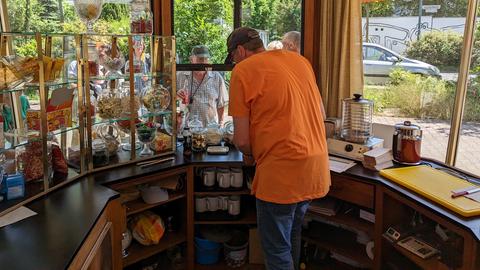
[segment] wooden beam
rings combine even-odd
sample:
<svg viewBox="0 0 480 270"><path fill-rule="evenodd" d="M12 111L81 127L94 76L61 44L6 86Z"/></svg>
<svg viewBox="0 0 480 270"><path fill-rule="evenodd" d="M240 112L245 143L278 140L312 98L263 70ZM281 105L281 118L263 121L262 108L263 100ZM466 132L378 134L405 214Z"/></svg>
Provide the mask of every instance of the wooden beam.
<svg viewBox="0 0 480 270"><path fill-rule="evenodd" d="M172 12L173 8L173 0L162 0L161 3L161 35L164 36L169 36L173 35L172 31L173 27L172 26L173 20L173 16Z"/></svg>
<svg viewBox="0 0 480 270"><path fill-rule="evenodd" d="M314 66L314 50L315 46L318 50L318 44L316 47L314 43L315 37L314 31L315 25L315 0L305 0L304 7L304 26L303 41L304 55L310 62ZM315 70L316 74L319 70Z"/></svg>

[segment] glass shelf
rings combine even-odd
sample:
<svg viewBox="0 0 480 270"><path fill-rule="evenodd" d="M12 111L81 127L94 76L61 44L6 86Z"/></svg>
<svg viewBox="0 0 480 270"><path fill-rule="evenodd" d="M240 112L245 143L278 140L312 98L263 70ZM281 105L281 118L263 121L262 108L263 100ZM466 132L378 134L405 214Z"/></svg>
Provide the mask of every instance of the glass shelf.
<svg viewBox="0 0 480 270"><path fill-rule="evenodd" d="M56 131L50 132L54 135L58 135L72 131L76 130L80 127L77 125L72 125L71 127L67 127L55 130Z"/></svg>
<svg viewBox="0 0 480 270"><path fill-rule="evenodd" d="M35 37L36 35L36 33L32 32L4 32L0 33L4 36L10 37L16 37L20 36L27 37ZM72 33L41 33L39 34L43 37L52 37L59 36L57 37L72 36L78 35L80 34Z"/></svg>
<svg viewBox="0 0 480 270"><path fill-rule="evenodd" d="M89 77L90 81L103 80L111 80L122 79L129 82L130 76L127 72L127 74L117 75L97 76L91 76ZM169 74L164 74L166 73L161 74L149 73L150 74L139 73L135 73L133 78L139 78L146 77L149 79L156 78L160 78L164 77L169 78L172 76Z"/></svg>
<svg viewBox="0 0 480 270"><path fill-rule="evenodd" d="M129 121L130 119L130 117L122 117L124 118L106 119L95 119L92 125L106 124L117 123L115 122L125 121ZM165 111L153 113L147 113L137 117L139 119L152 117L156 116L160 116L171 115L173 111L169 110L165 110Z"/></svg>
<svg viewBox="0 0 480 270"><path fill-rule="evenodd" d="M35 90L39 89L40 85L38 82L36 83L21 83L12 88L0 89L0 94L12 93L15 92L27 90L31 90L31 89ZM45 87L50 88L49 90L52 90L60 88L64 86L67 86L71 84L75 84L79 81L75 79L70 79L66 81L60 80L48 82L45 83Z"/></svg>

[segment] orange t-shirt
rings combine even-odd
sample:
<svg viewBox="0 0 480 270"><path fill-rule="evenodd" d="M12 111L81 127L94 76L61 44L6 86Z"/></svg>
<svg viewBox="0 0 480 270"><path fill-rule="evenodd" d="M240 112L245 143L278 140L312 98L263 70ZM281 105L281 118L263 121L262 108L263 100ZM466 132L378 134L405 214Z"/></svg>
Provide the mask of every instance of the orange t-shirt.
<svg viewBox="0 0 480 270"><path fill-rule="evenodd" d="M260 199L269 202L284 204L293 203L325 196L329 189L330 183L330 176L325 131L321 109L321 99L313 71L307 59L296 53L283 50L274 50L256 54L237 64L233 70L230 86L230 92L229 115L236 117L249 117L250 123L250 138L252 151L257 163L252 192Z"/></svg>

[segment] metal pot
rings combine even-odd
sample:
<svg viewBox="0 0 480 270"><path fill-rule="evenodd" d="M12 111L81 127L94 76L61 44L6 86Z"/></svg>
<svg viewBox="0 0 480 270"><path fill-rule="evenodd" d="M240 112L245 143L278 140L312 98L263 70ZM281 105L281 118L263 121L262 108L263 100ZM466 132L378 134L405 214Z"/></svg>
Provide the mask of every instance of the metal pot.
<svg viewBox="0 0 480 270"><path fill-rule="evenodd" d="M393 157L396 162L407 165L415 165L420 164L421 160L421 150L422 132L421 128L417 125L411 124L411 121L404 121L406 122L395 125L395 131L393 137L393 142L392 147Z"/></svg>

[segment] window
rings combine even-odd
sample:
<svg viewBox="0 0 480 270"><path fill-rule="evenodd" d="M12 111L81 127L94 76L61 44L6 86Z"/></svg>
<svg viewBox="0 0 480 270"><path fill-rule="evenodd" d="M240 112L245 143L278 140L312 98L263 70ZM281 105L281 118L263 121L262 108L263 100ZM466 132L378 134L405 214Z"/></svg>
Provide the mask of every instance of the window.
<svg viewBox="0 0 480 270"><path fill-rule="evenodd" d="M52 33L80 33L85 32L86 28L76 14L75 9L71 0L56 1L50 0L37 1L17 0L7 0L7 9L10 25L10 32L29 32ZM130 33L130 8L128 4L108 3L103 4L101 17L97 21L94 26L94 32L102 34L106 33L125 34Z"/></svg>
<svg viewBox="0 0 480 270"><path fill-rule="evenodd" d="M206 69L221 72L228 92L232 66L223 64L227 54L227 48L226 43L228 36L235 27L247 26L257 29L260 33L266 47L271 40L280 40L284 33L290 31L302 31L302 15L303 0L274 0L270 1L258 0L172 0L173 6L173 31L177 41L177 80L181 72L201 71ZM209 64L199 63L192 63L190 58L193 47L199 45L207 45L211 56ZM224 122L231 120L228 116L228 103L224 112ZM189 83L177 81L178 90Z"/></svg>
<svg viewBox="0 0 480 270"><path fill-rule="evenodd" d="M242 26L248 26L256 29L260 32L266 48L271 41L281 40L284 34L291 31L302 32L302 0L273 1L255 0L242 0Z"/></svg>
<svg viewBox="0 0 480 270"><path fill-rule="evenodd" d="M194 1L190 0L173 0L174 6L174 34L177 40L177 44L178 62L182 64L190 64L190 55L193 47L199 45L206 45L210 51L211 57L210 62L216 64L222 64L227 55L227 50L226 41L230 32L233 30L233 18L234 0L198 0Z"/></svg>
<svg viewBox="0 0 480 270"><path fill-rule="evenodd" d="M364 60L386 61L388 61L391 56L393 56L394 55L385 50L378 48L370 46L364 46L363 49L363 54Z"/></svg>
<svg viewBox="0 0 480 270"><path fill-rule="evenodd" d="M480 136L477 135L480 128L480 113L476 79L479 68L477 53L480 43L477 39L474 45L472 61L460 135L458 151L451 151L447 158L447 148L452 149L454 144L449 142L452 119L458 119L454 107L465 30L468 0L396 1L392 0L363 4L364 70L364 96L375 101L374 122L392 125L408 120L420 126L423 131L422 156L442 161L448 161L456 153L456 164L450 164L476 174L480 174L480 165L477 161L477 147L480 143ZM400 55L399 61L392 61L389 66L373 63L368 60L383 60L382 54L368 51L365 47L366 42L373 43L386 51L390 50ZM474 36L479 37L477 29Z"/></svg>
<svg viewBox="0 0 480 270"><path fill-rule="evenodd" d="M182 64L190 64L189 57L193 46L200 45L205 45L211 50L211 64L223 64L227 54L226 41L231 31L235 28L241 26L247 26L257 29L260 33L266 47L270 41L276 40L280 40L284 33L291 31L297 31L302 32L302 15L303 0L275 0L271 1L255 0L173 0L173 22L174 28L173 32L177 39L177 48L179 69L182 69ZM213 67L227 70L231 68L223 67Z"/></svg>

